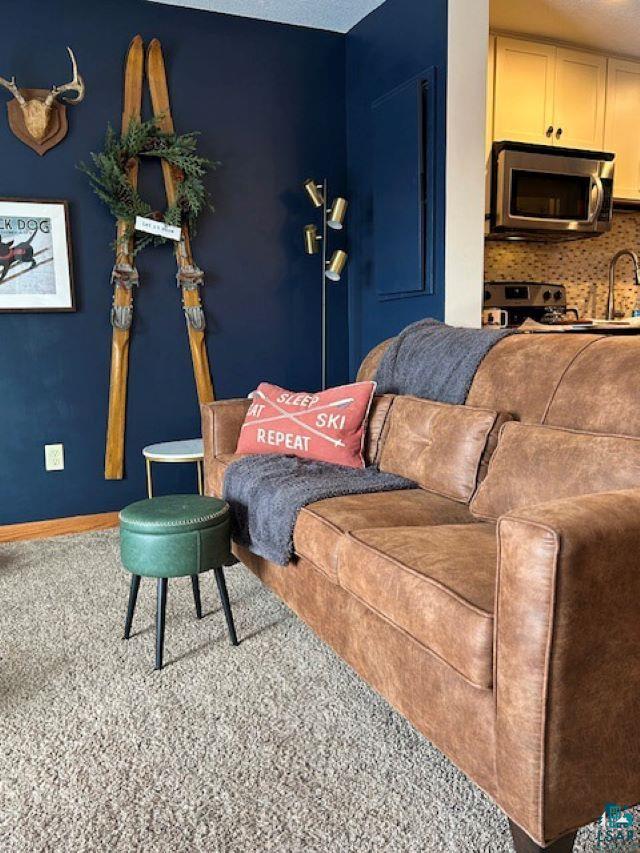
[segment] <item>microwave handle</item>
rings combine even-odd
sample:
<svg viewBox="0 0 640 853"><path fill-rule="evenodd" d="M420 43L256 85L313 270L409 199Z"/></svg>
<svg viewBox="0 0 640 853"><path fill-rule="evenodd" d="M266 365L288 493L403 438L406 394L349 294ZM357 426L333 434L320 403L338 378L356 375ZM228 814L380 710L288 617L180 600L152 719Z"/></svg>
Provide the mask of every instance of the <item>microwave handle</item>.
<svg viewBox="0 0 640 853"><path fill-rule="evenodd" d="M604 190L601 178L597 175L593 175L592 179L597 191L595 204L588 217L588 224L593 224L598 218L601 212L604 201Z"/></svg>

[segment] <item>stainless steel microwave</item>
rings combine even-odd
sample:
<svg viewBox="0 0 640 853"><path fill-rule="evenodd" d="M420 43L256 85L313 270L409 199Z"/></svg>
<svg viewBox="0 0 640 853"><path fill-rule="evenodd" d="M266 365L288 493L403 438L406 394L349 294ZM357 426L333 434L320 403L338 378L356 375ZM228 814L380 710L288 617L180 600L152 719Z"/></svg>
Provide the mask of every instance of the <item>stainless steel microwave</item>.
<svg viewBox="0 0 640 853"><path fill-rule="evenodd" d="M489 236L495 239L557 240L575 239L598 235L611 229L613 199L614 154L512 142L497 142L493 144L492 159L491 203Z"/></svg>

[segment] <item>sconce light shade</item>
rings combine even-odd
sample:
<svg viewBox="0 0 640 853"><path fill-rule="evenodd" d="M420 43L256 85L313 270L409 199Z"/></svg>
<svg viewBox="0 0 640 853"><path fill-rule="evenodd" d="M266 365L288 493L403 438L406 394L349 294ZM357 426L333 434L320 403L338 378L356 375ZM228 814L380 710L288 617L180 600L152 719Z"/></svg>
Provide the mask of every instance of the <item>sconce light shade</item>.
<svg viewBox="0 0 640 853"><path fill-rule="evenodd" d="M341 197L337 197L334 201L328 216L327 225L335 230L342 230L348 204L347 200Z"/></svg>
<svg viewBox="0 0 640 853"><path fill-rule="evenodd" d="M333 255L328 265L325 275L328 279L335 282L339 281L347 261L348 255L344 250L336 250Z"/></svg>
<svg viewBox="0 0 640 853"><path fill-rule="evenodd" d="M305 250L308 255L316 254L319 250L319 241L317 233L317 229L315 225L308 225L304 227L304 238Z"/></svg>
<svg viewBox="0 0 640 853"><path fill-rule="evenodd" d="M320 186L316 182L316 181L310 178L304 182L304 187L311 201L316 208L322 207L325 200Z"/></svg>

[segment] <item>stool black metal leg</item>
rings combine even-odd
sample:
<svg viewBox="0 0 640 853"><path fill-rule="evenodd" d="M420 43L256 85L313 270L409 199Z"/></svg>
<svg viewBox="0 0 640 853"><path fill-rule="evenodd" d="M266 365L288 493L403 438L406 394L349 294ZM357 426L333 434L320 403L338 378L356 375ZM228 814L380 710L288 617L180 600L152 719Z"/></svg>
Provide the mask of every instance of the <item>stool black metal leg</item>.
<svg viewBox="0 0 640 853"><path fill-rule="evenodd" d="M133 574L131 580L127 611L124 634L124 639L129 640L132 622L135 609L140 582L140 576Z"/></svg>
<svg viewBox="0 0 640 853"><path fill-rule="evenodd" d="M168 583L168 578L159 578L157 582L157 605L156 628L156 657L155 670L161 670L163 665L163 653L165 626L165 621Z"/></svg>
<svg viewBox="0 0 640 853"><path fill-rule="evenodd" d="M224 575L222 566L214 569L218 590L227 624L231 646L237 646L238 644L235 628Z"/></svg>
<svg viewBox="0 0 640 853"><path fill-rule="evenodd" d="M193 594L196 612L197 619L202 619L202 610L200 590L199 583L199 579L198 575L192 575L191 579Z"/></svg>

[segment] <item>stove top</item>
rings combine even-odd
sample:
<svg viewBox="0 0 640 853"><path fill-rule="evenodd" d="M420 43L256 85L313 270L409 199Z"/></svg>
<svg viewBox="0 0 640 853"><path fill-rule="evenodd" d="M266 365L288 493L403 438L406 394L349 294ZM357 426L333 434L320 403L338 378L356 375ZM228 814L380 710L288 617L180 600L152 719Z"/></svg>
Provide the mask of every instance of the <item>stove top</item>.
<svg viewBox="0 0 640 853"><path fill-rule="evenodd" d="M502 309L506 314L508 328L518 326L528 318L547 324L552 324L566 321L567 306L566 301L566 291L564 285L544 282L520 281L487 281L484 286L483 309Z"/></svg>

